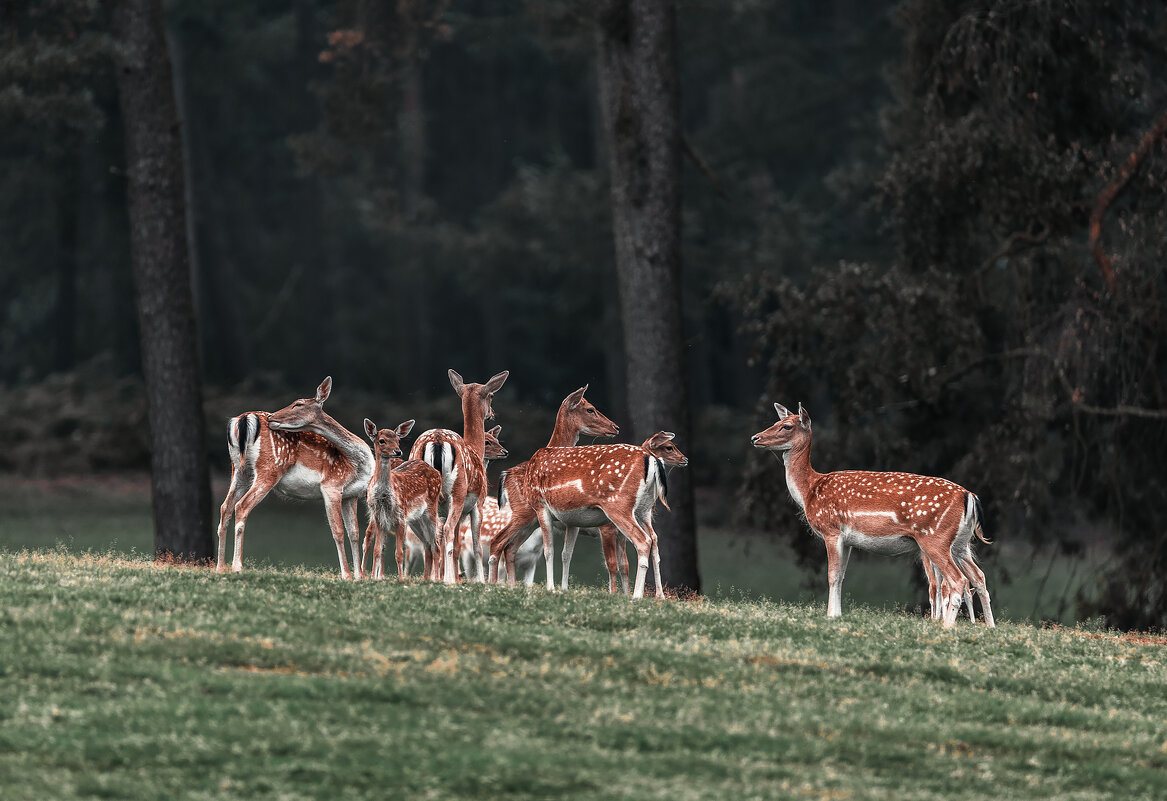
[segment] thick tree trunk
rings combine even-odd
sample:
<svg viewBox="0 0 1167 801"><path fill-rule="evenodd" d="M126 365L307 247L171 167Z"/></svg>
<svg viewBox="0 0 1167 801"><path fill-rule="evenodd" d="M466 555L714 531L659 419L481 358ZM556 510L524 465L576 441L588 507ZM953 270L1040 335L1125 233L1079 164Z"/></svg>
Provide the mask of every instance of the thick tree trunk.
<svg viewBox="0 0 1167 801"><path fill-rule="evenodd" d="M186 241L181 136L165 38L160 0L121 0L113 12L114 33L125 49L124 61L117 70L118 95L125 132L127 188L133 269L150 429L155 553L189 561L211 557L211 504L195 321Z"/></svg>
<svg viewBox="0 0 1167 801"><path fill-rule="evenodd" d="M680 287L681 151L678 77L675 48L675 9L671 0L617 0L601 5L597 19L599 93L609 161L615 247L627 374L627 397L634 435L639 441L661 429L673 431L683 452L691 447ZM686 469L674 471L669 480L671 513L659 510L656 526L660 541L662 579L669 587L699 590L692 487Z"/></svg>

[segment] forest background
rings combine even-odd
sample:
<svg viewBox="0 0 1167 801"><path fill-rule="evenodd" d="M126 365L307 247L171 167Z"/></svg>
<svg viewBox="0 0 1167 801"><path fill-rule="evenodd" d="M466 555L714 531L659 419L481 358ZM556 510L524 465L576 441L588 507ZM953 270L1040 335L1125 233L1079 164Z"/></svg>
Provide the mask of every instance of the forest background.
<svg viewBox="0 0 1167 801"><path fill-rule="evenodd" d="M993 537L1078 555L1101 543L1108 559L1091 561L1075 610L1124 628L1167 626L1167 412L1164 254L1167 238L1167 9L1135 0L712 2L677 1L675 44L683 153L680 270L692 482L700 492L699 514L787 537L804 565L819 565L822 549L797 520L775 462L749 450L748 436L770 422L773 402L806 404L815 418L815 466L906 470L951 477L983 497ZM557 401L586 382L591 400L619 423L629 418L626 346L617 296L608 151L599 86L604 21L589 2L433 0L165 3L165 32L182 132L185 217L211 464L222 471L225 415L307 396L324 375L367 405L340 419L354 427L363 415L458 427L447 367L477 381L505 368L512 374L496 406L507 446L520 460L544 442ZM118 101L118 66L126 56L111 8L95 0L4 3L0 24L0 469L18 476L141 471L150 465L138 318L135 313L123 113Z"/></svg>

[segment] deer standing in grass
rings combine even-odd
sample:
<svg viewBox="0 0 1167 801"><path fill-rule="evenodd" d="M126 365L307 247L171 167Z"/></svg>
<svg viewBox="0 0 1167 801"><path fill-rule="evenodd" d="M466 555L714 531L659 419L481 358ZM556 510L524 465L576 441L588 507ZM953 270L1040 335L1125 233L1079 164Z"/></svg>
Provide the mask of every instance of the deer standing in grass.
<svg viewBox="0 0 1167 801"><path fill-rule="evenodd" d="M407 525L421 542L426 575L430 573L433 561L437 556L437 541L440 522L438 514L442 484L441 474L430 465L420 460L401 461L400 441L413 429L415 421L409 420L394 428L378 429L372 421L365 417L364 426L366 433L372 441L376 462L375 472L367 488L366 498L370 516L363 551L366 556L370 550L370 538L374 541L372 547L372 577L379 580L383 575L383 550L386 533L393 533L397 541L398 578L404 578L401 546Z"/></svg>
<svg viewBox="0 0 1167 801"><path fill-rule="evenodd" d="M664 500L667 485L665 464L652 452L658 447L674 465L687 466L688 460L671 441L675 435L661 431L649 439L654 448L624 444L582 446L573 448L543 448L533 455L526 470L525 496L537 514L543 539L548 589L554 589L554 570L552 558L552 525L556 520L569 528L594 527L611 523L629 540L637 551L638 567L633 597L642 598L650 556L653 564L657 598L664 598L659 565L659 543L651 520L656 500Z"/></svg>
<svg viewBox="0 0 1167 801"><path fill-rule="evenodd" d="M228 449L231 462L231 476L226 498L221 506L218 530L217 571L225 571L226 528L234 515L235 541L232 571L241 572L245 524L250 512L273 490L285 497L308 500L322 497L338 555L342 577L350 578L344 542L347 533L353 556L353 577L361 578L361 566L357 540L357 500L364 495L374 467L373 455L364 441L344 428L321 408L331 393L332 380L327 376L318 387L314 398L300 399L276 412L249 412L233 418L228 422Z"/></svg>
<svg viewBox="0 0 1167 801"><path fill-rule="evenodd" d="M811 418L800 403L797 414L776 403L779 421L751 438L755 447L781 454L785 467L787 487L813 532L825 542L828 564L828 617L841 616L841 587L852 547L892 556L921 551L927 571L933 565L941 577L933 602L945 627L952 627L971 582L982 602L986 625L994 625L985 577L972 559L970 543L974 534L984 543L981 505L976 495L945 479L897 472L843 471L819 474L810 465Z"/></svg>
<svg viewBox="0 0 1167 801"><path fill-rule="evenodd" d="M499 530L492 532L489 557L489 581L497 581L501 559L512 584L516 571L516 554L521 547L533 540L541 540L534 532L538 525L535 510L526 502L524 486L528 461L504 470L499 482L500 514L495 521L504 523ZM557 412L555 425L547 447L571 447L576 445L581 435L610 437L619 433L619 427L592 405L584 396L589 386L585 385L571 393L563 400ZM532 580L536 560L533 556L530 561L530 573Z"/></svg>
<svg viewBox="0 0 1167 801"><path fill-rule="evenodd" d="M428 576L433 554L429 553L426 545L404 521L403 524L390 529L395 539L395 558L399 581L407 578L412 569L419 565L423 566L423 576ZM362 562L364 566L368 556L375 551L379 554L384 551L375 549L375 541L378 535L385 537L385 530L378 528L376 518L371 512L362 552ZM492 430L485 432L485 458L487 462L506 457L507 452L496 438L502 426L495 426ZM388 470L395 471L407 462L401 458L399 452L389 458ZM374 451L377 451L377 430L370 431L371 421L366 419L366 432L374 442ZM370 493L379 478L379 471L370 483ZM469 524L464 522L465 536L469 536ZM408 428L405 433L398 435L398 448L401 439L408 434ZM372 576L379 579L382 573L378 571ZM440 481L441 476L434 471ZM466 567L467 575L470 568Z"/></svg>
<svg viewBox="0 0 1167 801"><path fill-rule="evenodd" d="M488 494L484 460L485 446L484 421L494 417L491 400L507 379L509 372L505 371L495 375L485 384L465 383L460 375L452 369L448 371L452 387L462 400L464 432L461 436L447 429L430 429L417 438L410 453L411 459L423 459L441 473L443 479L442 504L447 510L439 538L441 557L433 567L434 577L450 582L458 580L457 567L462 546L458 535L461 519L469 517L476 556L476 579L481 582L484 578L479 541L483 502Z"/></svg>

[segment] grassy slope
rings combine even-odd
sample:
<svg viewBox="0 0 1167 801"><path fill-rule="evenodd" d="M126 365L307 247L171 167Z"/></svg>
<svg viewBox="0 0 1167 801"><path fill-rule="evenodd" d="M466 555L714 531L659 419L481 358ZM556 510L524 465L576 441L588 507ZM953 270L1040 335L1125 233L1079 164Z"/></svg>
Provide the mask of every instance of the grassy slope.
<svg viewBox="0 0 1167 801"><path fill-rule="evenodd" d="M841 798L1162 798L1167 796L1167 646L1081 631L961 624L951 633L925 620L853 607L842 620L826 621L821 607L751 603L631 601L588 590L564 594L475 586L340 582L331 572L256 570L236 577L115 558L0 552L0 794L4 799L421 797L744 798L807 796Z"/></svg>

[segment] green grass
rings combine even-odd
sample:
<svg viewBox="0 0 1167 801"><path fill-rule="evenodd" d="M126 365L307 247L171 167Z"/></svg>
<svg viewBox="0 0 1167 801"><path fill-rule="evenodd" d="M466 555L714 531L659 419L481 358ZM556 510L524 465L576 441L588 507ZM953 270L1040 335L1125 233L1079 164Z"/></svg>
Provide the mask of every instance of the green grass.
<svg viewBox="0 0 1167 801"><path fill-rule="evenodd" d="M148 487L144 478L135 482L29 483L0 478L0 550L65 548L73 553L117 551L124 554L150 554L153 550ZM772 534L752 534L706 526L699 531L699 566L706 596L717 599L771 600L825 604L826 600L825 566L808 574L797 568L791 548ZM1080 560L1033 551L1009 541L1008 532L992 532L998 543L980 548L998 619L1048 619L1071 625L1074 621L1073 594L1091 574L1090 563L1099 561L1097 553ZM244 559L247 567L337 568L336 553L320 503L290 502L272 497L255 510L248 522ZM888 558L855 552L844 585L844 609L860 604L892 610L927 604L916 559ZM572 563L572 585L591 587L608 586L598 541L580 536ZM804 528L798 536L812 537Z"/></svg>
<svg viewBox="0 0 1167 801"><path fill-rule="evenodd" d="M736 798L1162 798L1167 796L1167 646L1086 630L1053 630L1005 623L992 630L963 621L951 632L923 619L870 608L848 608L843 619L827 621L822 606L764 602L638 602L588 589L563 594L501 587L342 582L329 570L250 570L238 576L114 556L78 556L59 550L0 554L0 797L8 799L162 798Z"/></svg>

